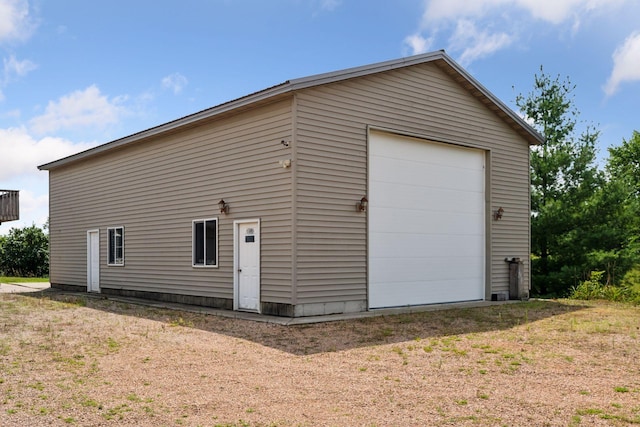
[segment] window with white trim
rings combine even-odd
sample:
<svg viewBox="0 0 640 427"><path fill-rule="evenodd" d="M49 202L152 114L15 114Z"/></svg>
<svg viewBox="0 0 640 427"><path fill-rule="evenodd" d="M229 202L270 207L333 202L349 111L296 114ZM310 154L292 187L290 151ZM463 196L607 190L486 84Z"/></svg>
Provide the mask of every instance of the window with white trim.
<svg viewBox="0 0 640 427"><path fill-rule="evenodd" d="M120 226L121 227L109 227L107 230L108 245L107 258L108 261L107 264L113 266L124 266L124 227Z"/></svg>
<svg viewBox="0 0 640 427"><path fill-rule="evenodd" d="M192 263L194 267L218 267L218 219L206 219L204 220L194 220L192 232L193 240L193 248Z"/></svg>

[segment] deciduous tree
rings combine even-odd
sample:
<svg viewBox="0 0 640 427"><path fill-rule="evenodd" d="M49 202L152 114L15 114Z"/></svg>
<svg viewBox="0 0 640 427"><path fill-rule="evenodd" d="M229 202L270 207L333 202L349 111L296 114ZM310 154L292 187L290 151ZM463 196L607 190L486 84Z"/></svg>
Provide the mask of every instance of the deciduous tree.
<svg viewBox="0 0 640 427"><path fill-rule="evenodd" d="M0 271L5 275L9 276L32 277L43 277L48 275L49 271L48 242L48 237L43 230L33 225L22 229L16 228L12 228L7 236L0 241Z"/></svg>

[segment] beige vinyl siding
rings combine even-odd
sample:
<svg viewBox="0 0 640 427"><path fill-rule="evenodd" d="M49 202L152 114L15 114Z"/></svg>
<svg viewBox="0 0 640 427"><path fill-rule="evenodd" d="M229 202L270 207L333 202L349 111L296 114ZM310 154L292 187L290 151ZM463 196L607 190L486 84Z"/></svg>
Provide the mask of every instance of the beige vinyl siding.
<svg viewBox="0 0 640 427"><path fill-rule="evenodd" d="M502 221L490 221L490 283L492 292L508 290L508 269L504 257L522 257L525 262L525 275L528 279L528 223L529 219L528 170L528 143L484 104L434 64L428 63L311 88L296 93L297 186L296 190L298 214L296 251L297 269L296 302L301 303L362 299L366 298L366 215L356 212L355 203L367 192L367 126L402 132L436 141L456 143L490 151L493 175L489 178L491 199L487 204L487 217L501 205L506 210Z"/></svg>
<svg viewBox="0 0 640 427"><path fill-rule="evenodd" d="M227 116L147 141L143 141L50 171L50 215L52 264L51 281L55 283L86 286L86 230L100 228L100 287L224 298L233 298L233 220L261 218L262 253L261 296L263 301L288 303L291 299L291 201L292 183L291 170L280 167L277 161L290 156L290 149L285 149L279 142L292 136L291 99ZM192 220L218 218L219 241L218 268L192 268ZM125 267L106 266L107 235L106 227L125 226ZM222 198L231 206L228 214L220 214L217 204Z"/></svg>

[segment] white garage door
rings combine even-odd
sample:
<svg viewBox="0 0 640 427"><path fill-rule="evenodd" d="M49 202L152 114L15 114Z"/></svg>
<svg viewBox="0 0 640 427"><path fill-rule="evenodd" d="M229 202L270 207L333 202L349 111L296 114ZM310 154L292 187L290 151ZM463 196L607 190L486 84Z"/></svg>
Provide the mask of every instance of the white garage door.
<svg viewBox="0 0 640 427"><path fill-rule="evenodd" d="M485 297L485 156L483 151L379 132L370 132L369 148L369 307L375 308L479 300Z"/></svg>

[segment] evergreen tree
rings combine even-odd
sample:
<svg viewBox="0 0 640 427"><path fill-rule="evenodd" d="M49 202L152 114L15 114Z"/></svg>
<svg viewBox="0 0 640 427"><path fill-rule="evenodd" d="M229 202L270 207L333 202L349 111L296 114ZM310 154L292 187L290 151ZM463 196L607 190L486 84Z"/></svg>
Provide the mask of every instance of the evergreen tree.
<svg viewBox="0 0 640 427"><path fill-rule="evenodd" d="M516 99L516 104L546 140L543 144L531 149L531 199L532 289L534 294L563 296L585 275L584 266L586 259L584 244L588 226L584 212L589 200L602 182L602 176L595 164L595 146L600 132L589 125L582 134L576 135L576 125L579 114L573 103L573 92L575 88L568 79L560 81L559 76L552 80L540 67L540 74L535 75L533 91L525 96L521 94Z"/></svg>

